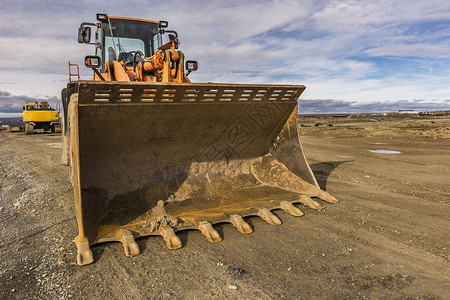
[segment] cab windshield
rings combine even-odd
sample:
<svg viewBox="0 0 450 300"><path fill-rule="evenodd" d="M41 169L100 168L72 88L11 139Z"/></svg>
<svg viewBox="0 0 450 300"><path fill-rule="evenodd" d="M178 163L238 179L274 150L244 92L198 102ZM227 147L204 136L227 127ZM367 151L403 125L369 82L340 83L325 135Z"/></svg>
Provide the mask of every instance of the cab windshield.
<svg viewBox="0 0 450 300"><path fill-rule="evenodd" d="M102 22L103 36L103 46L102 53L105 61L123 61L126 66L132 66L133 57L136 51L141 51L147 58L153 55L159 46L158 33L158 24L149 22L124 19L118 19L110 18L109 20L111 27L108 22Z"/></svg>

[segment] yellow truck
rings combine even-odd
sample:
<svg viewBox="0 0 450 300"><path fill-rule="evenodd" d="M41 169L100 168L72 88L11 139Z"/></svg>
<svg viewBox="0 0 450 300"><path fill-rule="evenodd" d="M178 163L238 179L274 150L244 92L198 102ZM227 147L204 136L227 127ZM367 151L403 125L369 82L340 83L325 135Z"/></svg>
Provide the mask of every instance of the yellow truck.
<svg viewBox="0 0 450 300"><path fill-rule="evenodd" d="M44 131L61 132L60 115L59 111L54 109L49 106L47 101L41 101L39 105L37 102L33 103L26 103L23 109L23 121L25 125L24 129L27 134L33 133L35 129L41 129Z"/></svg>

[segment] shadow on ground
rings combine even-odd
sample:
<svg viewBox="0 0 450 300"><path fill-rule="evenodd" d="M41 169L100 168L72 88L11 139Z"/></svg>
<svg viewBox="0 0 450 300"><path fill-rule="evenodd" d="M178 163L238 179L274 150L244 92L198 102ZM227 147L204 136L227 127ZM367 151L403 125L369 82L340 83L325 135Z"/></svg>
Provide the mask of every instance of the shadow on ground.
<svg viewBox="0 0 450 300"><path fill-rule="evenodd" d="M327 181L328 177L332 171L340 165L346 163L354 161L352 160L348 160L344 161L336 161L324 162L312 164L310 164L310 166L314 174L315 175L319 185L322 190L326 190Z"/></svg>

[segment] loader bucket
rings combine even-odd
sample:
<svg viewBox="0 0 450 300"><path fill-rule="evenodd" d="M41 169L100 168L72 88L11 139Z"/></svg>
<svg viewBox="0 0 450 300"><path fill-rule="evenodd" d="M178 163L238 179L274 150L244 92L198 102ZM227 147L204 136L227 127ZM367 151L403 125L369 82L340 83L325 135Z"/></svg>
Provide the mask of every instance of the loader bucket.
<svg viewBox="0 0 450 300"><path fill-rule="evenodd" d="M199 229L211 243L222 240L212 224L228 221L244 235L253 231L242 217L255 215L274 225L282 223L270 210L281 209L297 217L304 214L293 204L300 203L315 209L322 207L310 197L317 197L332 203L337 202L335 198L320 189L302 151L297 130L297 99L304 90L304 86L215 84L135 83L79 81L70 98L68 109L69 148L79 234L75 240L78 248L78 264L83 265L93 261L90 245L113 241L122 242L126 256L139 255L139 248L134 239L142 236L161 235L171 250L183 246L174 232L186 229Z"/></svg>

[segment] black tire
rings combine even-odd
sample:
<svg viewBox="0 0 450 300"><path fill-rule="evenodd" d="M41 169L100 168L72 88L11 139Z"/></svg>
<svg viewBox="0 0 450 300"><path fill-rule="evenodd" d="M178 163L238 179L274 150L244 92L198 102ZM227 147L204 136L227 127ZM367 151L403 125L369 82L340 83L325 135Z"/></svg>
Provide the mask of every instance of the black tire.
<svg viewBox="0 0 450 300"><path fill-rule="evenodd" d="M25 126L25 133L28 134L32 134L34 130L34 126L32 124L26 123Z"/></svg>

